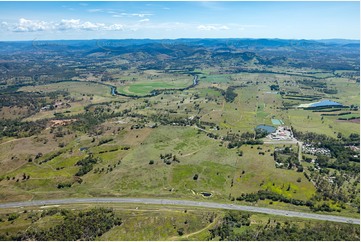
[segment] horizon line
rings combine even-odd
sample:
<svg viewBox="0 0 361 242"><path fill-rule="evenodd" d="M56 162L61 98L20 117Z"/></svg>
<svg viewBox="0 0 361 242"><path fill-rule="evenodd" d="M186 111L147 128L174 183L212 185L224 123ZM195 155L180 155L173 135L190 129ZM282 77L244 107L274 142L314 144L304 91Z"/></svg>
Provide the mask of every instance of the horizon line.
<svg viewBox="0 0 361 242"><path fill-rule="evenodd" d="M209 40L214 39L223 40L221 39L227 40L232 39L237 40L241 39L246 40L246 39L251 40L258 40L262 39L273 40L296 40L300 41L304 40L309 41L315 41L336 40L340 40L359 41L360 43L360 38L358 39L344 38L319 38L315 39L305 38L283 38L265 37L255 38L249 37L235 38L233 37L229 38L219 37L221 38L216 37L212 38L192 37L190 38L107 38L85 39L39 39L17 40L0 40L0 42L20 42L41 41L86 41L107 40L160 40L194 40L198 39L203 40Z"/></svg>

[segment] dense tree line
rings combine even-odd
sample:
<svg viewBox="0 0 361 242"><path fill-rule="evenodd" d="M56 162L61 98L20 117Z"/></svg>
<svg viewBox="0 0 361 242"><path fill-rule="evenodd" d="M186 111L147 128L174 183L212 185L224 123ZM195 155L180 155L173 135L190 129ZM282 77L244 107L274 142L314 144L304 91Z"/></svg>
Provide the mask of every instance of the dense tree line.
<svg viewBox="0 0 361 242"><path fill-rule="evenodd" d="M328 157L319 156L316 161L321 168L331 168L346 171L352 174L359 173L359 161L360 163L359 153L350 149L346 146L360 146L360 139L359 134L352 133L348 138L341 135L343 134L339 134L337 139L322 134L318 134L310 132L303 133L293 129L294 135L297 139L313 145L314 147L330 149L331 157L336 159L332 162Z"/></svg>
<svg viewBox="0 0 361 242"><path fill-rule="evenodd" d="M125 114L124 110L123 112L110 113L104 112L104 110L96 110L92 112L88 111L87 112L72 116L67 118L77 119L77 121L72 123L71 126L72 129L86 133L88 132L92 132L93 128L111 118L124 116L123 115Z"/></svg>
<svg viewBox="0 0 361 242"><path fill-rule="evenodd" d="M252 202L256 202L259 200L263 200L268 199L274 201L280 201L286 203L290 203L297 206L304 206L313 207L314 203L311 201L305 201L286 197L280 194L273 192L265 190L260 190L256 193L250 193L246 194L242 193L241 196L236 198L236 200L241 201ZM288 190L290 189L290 185L287 189Z"/></svg>
<svg viewBox="0 0 361 242"><path fill-rule="evenodd" d="M102 208L95 208L88 211L75 212L70 210L51 210L51 212L46 214L42 214L42 216L51 216L58 213L65 219L59 224L46 229L40 229L34 226L23 232L21 232L14 236L0 235L0 240L27 240L56 241L94 240L115 226L121 225L121 219L117 217L112 209Z"/></svg>
<svg viewBox="0 0 361 242"><path fill-rule="evenodd" d="M74 165L79 166L80 166L79 171L74 175L77 176L82 176L86 174L92 170L94 164L98 163L99 159L95 158L90 155L89 156L79 161Z"/></svg>
<svg viewBox="0 0 361 242"><path fill-rule="evenodd" d="M220 225L215 228L210 230L211 238L209 239L215 239L213 238L219 237L220 240L233 240L234 233L233 230L235 228L239 228L247 226L249 226L251 222L250 219L250 214L241 212L239 211L227 211L226 215L224 216Z"/></svg>
<svg viewBox="0 0 361 242"><path fill-rule="evenodd" d="M282 224L278 222L272 224L270 223L265 226L260 225L255 228L248 229L243 233L236 235L230 236L232 240L245 241L359 241L360 237L360 227L358 226L346 224L337 224L328 222L324 223L308 223L302 228L297 224L290 222L286 222Z"/></svg>
<svg viewBox="0 0 361 242"><path fill-rule="evenodd" d="M241 135L233 133L230 133L223 137L223 140L229 142L227 147L230 149L237 147L238 148L242 146L243 145L260 145L264 142L258 139L255 139L255 134L248 132L245 133L241 134Z"/></svg>
<svg viewBox="0 0 361 242"><path fill-rule="evenodd" d="M0 120L0 127L2 127L0 130L0 138L7 136L8 137L14 137L18 138L23 137L28 137L41 132L46 126L47 121L48 120L44 119L43 120L31 121L23 122L16 120Z"/></svg>
<svg viewBox="0 0 361 242"><path fill-rule="evenodd" d="M274 151L273 157L275 162L277 162L276 167L279 168L283 168L292 169L297 168L298 173L299 172L303 172L303 167L298 160L298 154L292 151L290 147L286 147L283 149L278 149Z"/></svg>

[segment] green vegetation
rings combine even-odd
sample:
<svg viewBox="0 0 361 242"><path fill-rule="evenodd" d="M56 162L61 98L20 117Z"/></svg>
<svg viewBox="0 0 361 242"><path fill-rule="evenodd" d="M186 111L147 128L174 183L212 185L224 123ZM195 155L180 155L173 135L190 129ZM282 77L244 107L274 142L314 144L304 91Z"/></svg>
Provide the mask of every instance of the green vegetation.
<svg viewBox="0 0 361 242"><path fill-rule="evenodd" d="M129 95L137 95L142 96L146 95L151 94L152 91L156 90L171 89L175 89L184 88L192 84L192 77L188 77L188 80L179 80L175 81L170 80L160 81L162 82L157 81L149 80L145 82L139 81L134 83L130 83L129 86L119 87L117 89L119 93Z"/></svg>
<svg viewBox="0 0 361 242"><path fill-rule="evenodd" d="M359 226L344 224L338 224L326 222L320 223L305 223L301 228L299 224L292 221L287 221L283 222L270 219L270 217L266 223L250 226L250 214L243 214L235 212L228 212L221 222L223 223L211 231L211 239L215 238L220 240L235 241L313 241L318 241L359 240L360 236L359 235L360 230Z"/></svg>
<svg viewBox="0 0 361 242"><path fill-rule="evenodd" d="M121 225L121 220L116 217L112 209L100 208L96 208L85 212L74 212L70 210L60 210L54 209L46 212L44 211L41 215L42 218L46 216L58 216L62 217L62 222L59 224L49 228L44 229L33 227L23 232L19 232L15 235L12 236L0 235L0 239L4 240L56 240L63 241L86 240L94 240L112 228L112 227Z"/></svg>
<svg viewBox="0 0 361 242"><path fill-rule="evenodd" d="M241 40L233 45L223 40L190 40L166 47L140 40L139 45L124 39L122 51L114 55L87 44L70 52L38 52L39 58L34 59L34 53L24 53L9 44L0 55L7 72L0 80L0 202L78 197L136 197L167 198L240 204L333 215L359 217L360 205L359 78L359 48L341 45L333 46L315 41L302 47L302 51L281 40L272 40L273 45L266 40ZM125 240L250 239L305 239L305 220L296 228L292 220L276 218L280 224L268 220L270 216L217 211L184 212L176 209L144 211L131 208L123 213L117 211L115 217L121 217L123 223L119 226L107 225L86 237L70 230L72 225L67 216L80 224L79 230L88 229L81 218L90 219L86 212L56 212L38 219L40 211L24 214L8 211L1 218L0 230L5 239L19 238L13 230L33 231L23 236L28 239L52 239L62 226L68 230L64 239L114 240L120 238ZM277 138L268 137L266 131L254 128L261 126L286 126L295 139L284 141L282 131ZM298 105L331 99L345 106L304 109ZM310 222L311 239L331 238L323 234L326 225ZM349 231L347 239L357 238L353 229L331 224L342 235ZM113 212L93 212L98 216L103 213L111 225ZM42 74L34 73L34 63L42 67ZM272 230L277 231L279 237L270 235Z"/></svg>
<svg viewBox="0 0 361 242"><path fill-rule="evenodd" d="M60 209L57 205L47 207L20 209L13 209L8 213L0 210L0 240L96 240L100 241L125 240L141 240L145 241L154 240L319 240L359 240L359 225L335 223L284 217L237 211L212 210L201 208L187 208L164 206L160 207L155 205L125 205L107 204L106 206L111 208L101 208L84 204L74 205L62 205Z"/></svg>

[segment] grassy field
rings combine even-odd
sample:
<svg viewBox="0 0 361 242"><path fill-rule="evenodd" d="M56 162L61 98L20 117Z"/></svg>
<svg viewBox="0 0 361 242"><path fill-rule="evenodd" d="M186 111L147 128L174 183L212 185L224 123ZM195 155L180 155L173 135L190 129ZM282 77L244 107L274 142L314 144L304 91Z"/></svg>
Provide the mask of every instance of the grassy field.
<svg viewBox="0 0 361 242"><path fill-rule="evenodd" d="M165 196L191 198L197 199L202 198L199 192L211 192L214 200L227 201L229 194L237 198L242 193L255 192L262 188L272 189L276 192L295 198L308 198L316 191L311 184L304 178L301 183L295 182L300 175L293 171L276 169L273 159L270 155L275 147L265 145L261 147L267 154L263 156L258 154L259 150L254 147L247 146L240 148L244 153L243 157L239 157L235 150L231 150L219 145L219 142L198 133L196 129L192 127L185 128L177 127L162 127L152 130L140 130L119 134L115 141L89 149L96 157L100 157L104 161L94 166L99 169L116 165L120 159L122 164L115 166L112 172L99 174L90 173L84 176L82 184L75 183L72 188L57 189L56 185L62 181L69 181L79 168L73 165L79 160L85 157L84 153L73 150L71 155L67 152L46 163L40 165L35 162L27 162L11 172L6 172L7 175L17 179L8 181L4 180L0 183L3 187L14 186L23 191L32 194L38 198L43 198L43 192L57 194L66 192L97 196L104 195L105 189L107 194L121 194L131 196ZM181 162L167 165L159 158L161 154L173 153ZM114 152L99 154L100 151L114 150L114 148L120 148L125 145L131 145L132 149L125 151L120 149ZM67 147L86 147L89 141L85 140L76 145L71 142ZM23 173L30 175L30 179L22 182L21 177ZM288 183L292 188L290 192L285 191ZM192 179L196 173L200 177L196 180ZM150 165L149 160L154 160L156 164ZM234 187L229 187L233 179ZM65 168L57 170L60 166ZM16 182L19 177L20 181Z"/></svg>
<svg viewBox="0 0 361 242"><path fill-rule="evenodd" d="M141 96L149 94L154 90L157 89L171 89L176 88L174 89L182 88L186 87L192 84L192 77L189 78L189 79L173 81L153 81L149 80L145 81L140 81L135 83L131 83L127 85L119 87L118 85L117 90L119 93L131 95L139 95Z"/></svg>
<svg viewBox="0 0 361 242"><path fill-rule="evenodd" d="M54 110L71 116L85 111L84 106L95 103L88 112L104 109L109 113L128 110L131 114L112 119L96 126L86 133L81 132L65 127L59 129L64 131L64 137L55 137L58 128L52 131L48 128L39 134L28 138L14 139L4 139L0 141L0 201L14 201L24 199L43 199L47 198L103 196L162 197L230 202L230 198L237 198L243 193L252 193L262 190L268 190L290 198L308 200L316 194L316 187L296 170L277 169L272 155L275 148L282 145L245 145L237 149L227 149L227 142L207 137L206 131L223 136L230 133L241 134L245 132L254 132L254 128L260 124L272 125L272 119L281 119L286 125L303 132L314 132L336 137L339 131L346 136L352 133L359 133L359 124L350 122L337 120L338 116L323 116L318 112L284 107L285 100L279 93L271 92L270 85L276 83L287 90L303 90L296 82L300 77L275 74L244 73L220 75L211 75L209 71L196 87L183 92L177 91L145 99L134 99L111 95L108 87L92 83L76 82L55 83L42 86L24 87L20 90L30 92L36 91L51 92L57 90L70 91L71 106ZM180 75L172 78L167 74L149 71L125 78L123 86L117 88L130 93L142 95L156 88L175 88L187 86L192 82L192 76ZM340 88L334 99L348 105L354 104L358 95L355 82L342 86L344 79L330 78L330 83ZM199 117L201 121L213 123L221 128L217 130L207 124L204 133L193 126L160 125L153 117L166 117L184 120ZM75 176L80 167L75 165L80 160L86 157L88 152L100 160L89 173L81 177L80 183ZM221 92L210 87L215 87L225 90L231 85L246 85L233 90L237 95L233 102L226 102ZM258 201L258 205L274 207L285 207L292 210L309 211L309 208L277 203L271 204L267 201ZM54 117L54 111L39 112L25 120L35 120ZM179 160L167 165L160 156L170 153ZM39 162L60 150L61 154L45 163ZM57 188L59 183L73 183L70 188ZM348 208L340 214L352 214L356 209ZM40 152L44 156L29 163L29 158L33 159ZM213 195L208 198L202 197L201 192L208 192ZM98 144L102 139L112 139L107 144ZM146 126L145 128L131 129L134 124ZM157 128L148 128L148 123L157 123ZM317 93L307 88L307 94ZM243 156L238 156L237 151L243 151ZM87 151L79 151L83 147L87 147ZM30 178L22 179L24 174ZM348 101L344 95L350 95ZM235 201L240 204L248 203ZM301 101L294 101L295 105Z"/></svg>

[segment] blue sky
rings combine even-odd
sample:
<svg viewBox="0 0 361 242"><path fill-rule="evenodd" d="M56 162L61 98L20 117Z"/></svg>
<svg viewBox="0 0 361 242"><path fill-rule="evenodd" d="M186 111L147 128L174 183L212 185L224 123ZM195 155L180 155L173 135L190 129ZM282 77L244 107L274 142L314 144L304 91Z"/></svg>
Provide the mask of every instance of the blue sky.
<svg viewBox="0 0 361 242"><path fill-rule="evenodd" d="M156 39L169 38L274 38L297 39L323 39L336 38L359 39L360 33L360 5L359 1L345 2L245 2L215 2L211 1L173 2L160 1L156 2L145 2L0 2L0 40L30 40L37 39L42 40L75 39L103 39L148 38Z"/></svg>

